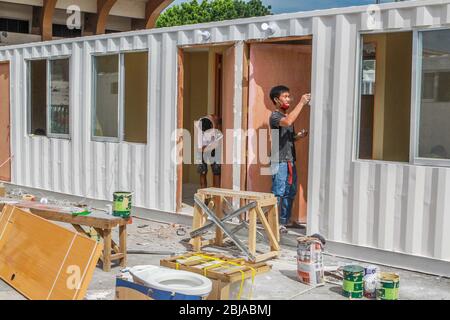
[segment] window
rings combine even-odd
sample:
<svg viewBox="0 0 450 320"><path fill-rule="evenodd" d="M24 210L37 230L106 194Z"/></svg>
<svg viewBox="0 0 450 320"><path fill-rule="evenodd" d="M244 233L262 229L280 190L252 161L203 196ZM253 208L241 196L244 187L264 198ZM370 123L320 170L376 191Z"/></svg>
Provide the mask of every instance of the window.
<svg viewBox="0 0 450 320"><path fill-rule="evenodd" d="M369 159L376 160L409 162L411 103L412 38L412 32L395 32L390 33L363 35L361 43L360 97L358 159Z"/></svg>
<svg viewBox="0 0 450 320"><path fill-rule="evenodd" d="M25 33L25 34L29 33L29 21L23 20L12 19L4 18L0 18L0 31L12 32L17 33Z"/></svg>
<svg viewBox="0 0 450 320"><path fill-rule="evenodd" d="M419 32L419 39L420 46L418 66L419 64L419 84L418 86L421 90L420 98L418 102L418 152L417 156L420 158L433 159L450 159L450 40L450 30L438 30Z"/></svg>
<svg viewBox="0 0 450 320"><path fill-rule="evenodd" d="M94 93L93 136L94 140L101 141L111 141L115 142L124 141L135 143L147 143L147 105L148 83L148 52L132 52L112 55L98 56L94 56Z"/></svg>
<svg viewBox="0 0 450 320"><path fill-rule="evenodd" d="M147 80L148 66L148 53L138 52L136 53L127 53L124 55L125 71L125 83L124 88L125 92L124 99L124 114L125 118L124 139L129 142L143 143L147 143L147 102L148 84Z"/></svg>
<svg viewBox="0 0 450 320"><path fill-rule="evenodd" d="M29 62L30 74L30 83L29 81L30 89L29 93L30 95L30 134L46 136L47 121L46 112L46 89L47 77L46 60L34 60Z"/></svg>
<svg viewBox="0 0 450 320"><path fill-rule="evenodd" d="M45 60L35 60L29 61L29 133L35 135L59 137L69 137L70 112L69 105L70 96L69 92L70 88L69 78L70 69L68 57L59 59Z"/></svg>
<svg viewBox="0 0 450 320"><path fill-rule="evenodd" d="M52 33L54 37L72 38L75 37L81 37L82 35L81 29L70 29L64 24L65 25L57 24L53 24L52 29Z"/></svg>
<svg viewBox="0 0 450 320"><path fill-rule="evenodd" d="M69 97L70 99L69 90L70 90L69 83L69 59L56 59L56 60L49 60L50 72L49 116L50 128L49 133L57 135L69 135L69 120L70 116L69 109Z"/></svg>
<svg viewBox="0 0 450 320"><path fill-rule="evenodd" d="M110 55L108 56L98 56L94 58L95 60L94 66L95 70L94 80L95 96L95 111L94 134L95 137L115 138L119 138L119 91L118 87L119 81L119 55Z"/></svg>

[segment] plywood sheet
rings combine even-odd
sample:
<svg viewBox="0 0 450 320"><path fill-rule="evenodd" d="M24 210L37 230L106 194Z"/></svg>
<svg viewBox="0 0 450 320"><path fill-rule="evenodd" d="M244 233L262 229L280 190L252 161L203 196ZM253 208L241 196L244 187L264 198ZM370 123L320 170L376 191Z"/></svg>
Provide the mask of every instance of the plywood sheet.
<svg viewBox="0 0 450 320"><path fill-rule="evenodd" d="M270 192L272 183L270 173L266 176L268 164L264 156L270 154L270 144L269 133L258 138L262 128L270 132L269 120L271 112L275 109L269 97L270 89L277 85L285 85L289 87L294 98L294 104L297 104L304 93L310 92L311 86L311 45L273 44L251 44L250 49L250 73L249 96L249 119L248 123L249 129L255 129L257 134L249 136L248 145L248 160L247 189L251 191ZM306 223L308 167L309 139L305 138L296 142L296 146L298 181L298 192L295 200L292 214L295 221ZM309 107L303 109L294 125L297 132L303 129L309 130L310 112ZM259 150L263 145L259 141L266 139L267 150Z"/></svg>
<svg viewBox="0 0 450 320"><path fill-rule="evenodd" d="M9 161L10 155L10 84L9 63L0 63L0 180L7 181L11 181L11 161Z"/></svg>
<svg viewBox="0 0 450 320"><path fill-rule="evenodd" d="M83 299L102 251L103 245L93 240L34 215L24 210L9 205L4 207L0 219L0 277L27 298L35 300L76 300Z"/></svg>

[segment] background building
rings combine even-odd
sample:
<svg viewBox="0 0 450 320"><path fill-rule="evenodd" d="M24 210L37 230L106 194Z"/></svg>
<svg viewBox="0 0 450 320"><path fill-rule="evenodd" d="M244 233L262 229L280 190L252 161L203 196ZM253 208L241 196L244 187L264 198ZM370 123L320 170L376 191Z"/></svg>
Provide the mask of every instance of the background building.
<svg viewBox="0 0 450 320"><path fill-rule="evenodd" d="M136 30L154 27L157 17L173 0L50 0L8 0L0 2L0 45L7 45L71 37ZM79 23L79 28L71 26ZM80 12L74 12L78 7Z"/></svg>

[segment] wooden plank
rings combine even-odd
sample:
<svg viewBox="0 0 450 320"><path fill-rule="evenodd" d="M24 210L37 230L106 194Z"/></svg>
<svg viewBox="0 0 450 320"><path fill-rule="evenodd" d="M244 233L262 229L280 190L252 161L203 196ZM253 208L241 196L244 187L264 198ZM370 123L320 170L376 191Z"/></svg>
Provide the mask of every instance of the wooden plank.
<svg viewBox="0 0 450 320"><path fill-rule="evenodd" d="M102 250L103 245L76 232L57 225L22 209L5 206L0 219L0 278L6 282L29 299L48 300L83 299Z"/></svg>
<svg viewBox="0 0 450 320"><path fill-rule="evenodd" d="M272 251L270 252L256 256L255 262L260 262L274 258L278 256L280 252L278 251Z"/></svg>
<svg viewBox="0 0 450 320"><path fill-rule="evenodd" d="M116 254L112 254L110 258L112 262L113 261L118 260L120 259L123 259L125 255L122 253L114 253Z"/></svg>
<svg viewBox="0 0 450 320"><path fill-rule="evenodd" d="M103 233L102 233L104 245L103 258L103 269L106 273L107 272L111 271L111 250L112 242L111 229L103 229Z"/></svg>
<svg viewBox="0 0 450 320"><path fill-rule="evenodd" d="M195 230L203 226L203 222L204 220L202 211L200 207L196 204L194 205L193 224L192 229ZM193 239L193 247L194 251L200 251L201 249L201 237L197 237ZM196 194L196 196L198 196L201 201L204 201L204 196L202 195Z"/></svg>
<svg viewBox="0 0 450 320"><path fill-rule="evenodd" d="M261 208L263 207L272 206L276 204L277 204L277 198L275 197L271 198L269 198L261 200L258 200L258 204Z"/></svg>
<svg viewBox="0 0 450 320"><path fill-rule="evenodd" d="M212 199L214 199L214 203L215 215L221 220L223 217L223 198L220 196L216 196ZM215 238L215 245L219 246L223 246L223 241L224 235L222 230L218 227L216 227Z"/></svg>
<svg viewBox="0 0 450 320"><path fill-rule="evenodd" d="M272 198L275 196L271 193L265 193L246 191L237 191L229 189L213 188L207 188L205 189L200 189L197 191L199 195L200 194L210 196L218 196L227 197L240 198L244 198L248 200L260 200L268 198Z"/></svg>
<svg viewBox="0 0 450 320"><path fill-rule="evenodd" d="M0 198L0 210L2 210L5 205L13 202L13 206L24 209L29 209L32 213L45 219L55 221L100 228L112 228L120 225L124 225L128 224L128 220L108 215L102 212L95 211L88 216L75 216L62 208L55 205L45 205L31 201L13 200L6 198Z"/></svg>
<svg viewBox="0 0 450 320"><path fill-rule="evenodd" d="M273 232L272 233L272 228L269 224L261 208L262 207L257 206L256 208L259 218L262 223L270 242L272 251L279 251L280 247L278 242Z"/></svg>
<svg viewBox="0 0 450 320"><path fill-rule="evenodd" d="M184 55L182 49L178 49L177 61L178 65L178 81L177 104L177 129L183 129L184 95ZM183 174L183 161L179 161L183 159L183 136L182 134L177 142L177 154L179 158L178 160L177 169L176 196L176 211L180 212L182 208L182 196Z"/></svg>
<svg viewBox="0 0 450 320"><path fill-rule="evenodd" d="M278 205L275 205L269 210L268 215L269 223L277 241L280 242L280 233L279 226L278 209Z"/></svg>
<svg viewBox="0 0 450 320"><path fill-rule="evenodd" d="M257 220L257 214L255 209L251 209L249 213L249 226L248 247L251 254L255 255L256 253L256 240Z"/></svg>
<svg viewBox="0 0 450 320"><path fill-rule="evenodd" d="M119 227L119 252L124 255L121 261L120 264L121 267L126 267L127 263L127 226L125 225Z"/></svg>

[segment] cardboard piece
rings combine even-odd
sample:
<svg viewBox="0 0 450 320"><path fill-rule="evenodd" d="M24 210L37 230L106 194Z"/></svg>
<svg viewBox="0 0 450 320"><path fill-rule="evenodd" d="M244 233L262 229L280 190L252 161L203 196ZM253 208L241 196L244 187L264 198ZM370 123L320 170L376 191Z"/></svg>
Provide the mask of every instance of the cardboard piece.
<svg viewBox="0 0 450 320"><path fill-rule="evenodd" d="M95 268L103 248L102 244L85 236L55 224L24 210L6 204L0 216L0 277L19 292L29 299L38 300L79 300L84 298Z"/></svg>

